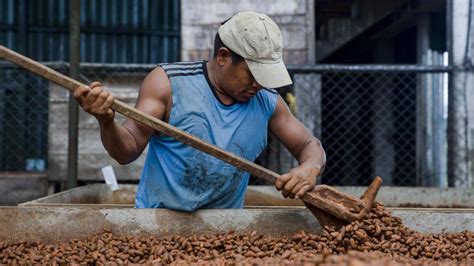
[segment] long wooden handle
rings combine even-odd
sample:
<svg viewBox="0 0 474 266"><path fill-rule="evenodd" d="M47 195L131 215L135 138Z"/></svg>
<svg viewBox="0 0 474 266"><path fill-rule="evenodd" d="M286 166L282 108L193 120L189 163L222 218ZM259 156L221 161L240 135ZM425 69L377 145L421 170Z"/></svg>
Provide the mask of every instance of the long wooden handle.
<svg viewBox="0 0 474 266"><path fill-rule="evenodd" d="M274 184L276 180L280 175L263 167L206 142L171 125L132 107L116 99L112 105L112 109L131 119L135 120L177 140L219 159L228 163L240 169L248 172L257 177L261 178ZM58 72L29 58L15 52L5 47L0 45L0 57L53 82L73 92L77 87L84 86L88 86L80 82Z"/></svg>

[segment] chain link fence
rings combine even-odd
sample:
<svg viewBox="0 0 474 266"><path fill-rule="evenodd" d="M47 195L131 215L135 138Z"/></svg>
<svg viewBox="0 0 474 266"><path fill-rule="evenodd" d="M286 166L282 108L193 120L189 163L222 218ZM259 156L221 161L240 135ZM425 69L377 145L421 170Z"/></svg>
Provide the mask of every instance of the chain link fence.
<svg viewBox="0 0 474 266"><path fill-rule="evenodd" d="M313 66L288 66L295 84L278 90L291 110L322 143L326 151L328 163L320 182L333 185L367 185L374 176L381 175L387 185L402 186L437 186L447 178L446 169L447 79L451 69L447 67L374 65L370 66L317 65ZM51 180L64 180L67 166L67 114L68 92L9 64L1 64L0 80L0 171L48 171ZM79 179L89 181L102 180L99 169L109 164L113 165L119 180L135 182L139 179L141 168L144 162L144 154L133 164L120 166L111 159L101 145L97 124L94 118L81 111L79 129ZM137 96L141 81L155 65L82 64L81 71L82 82L100 81L119 99L133 106ZM256 162L282 174L298 164L278 141L269 135L269 145ZM66 64L49 64L54 68L67 73ZM260 182L251 178L253 185ZM123 121L124 117L117 115L118 120Z"/></svg>
<svg viewBox="0 0 474 266"><path fill-rule="evenodd" d="M4 172L11 171L46 171L47 153L48 107L48 83L47 81L28 72L21 70L14 66L3 64L0 69L0 171Z"/></svg>
<svg viewBox="0 0 474 266"><path fill-rule="evenodd" d="M298 102L297 116L306 124L313 125L313 133L321 139L328 158L327 168L322 179L323 183L334 185L367 185L373 177L379 175L383 177L385 184L400 186L409 186L432 185L437 182L427 182L426 179L447 178L445 171L441 176L432 177L419 169L423 168L420 157L427 157L426 150L431 150L433 143L425 143L426 138L430 138L433 132L442 132L443 143L446 143L447 100L445 96L447 89L444 80L448 79L447 68L406 66L371 65L367 66L317 66L313 68L294 68L295 89ZM443 117L441 123L433 124L429 116L436 107ZM441 105L435 105L432 98L421 92L431 91L430 96L436 94ZM436 155L446 159L446 147ZM299 98L298 93L302 94Z"/></svg>

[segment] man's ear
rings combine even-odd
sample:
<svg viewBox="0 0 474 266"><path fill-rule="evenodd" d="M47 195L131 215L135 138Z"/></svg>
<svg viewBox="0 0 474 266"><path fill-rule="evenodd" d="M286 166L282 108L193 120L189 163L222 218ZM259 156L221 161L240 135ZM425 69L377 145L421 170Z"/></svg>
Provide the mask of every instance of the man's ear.
<svg viewBox="0 0 474 266"><path fill-rule="evenodd" d="M219 48L219 49L217 53L217 57L216 59L217 63L219 66L223 66L224 65L232 60L231 56L231 52L228 48L224 47Z"/></svg>

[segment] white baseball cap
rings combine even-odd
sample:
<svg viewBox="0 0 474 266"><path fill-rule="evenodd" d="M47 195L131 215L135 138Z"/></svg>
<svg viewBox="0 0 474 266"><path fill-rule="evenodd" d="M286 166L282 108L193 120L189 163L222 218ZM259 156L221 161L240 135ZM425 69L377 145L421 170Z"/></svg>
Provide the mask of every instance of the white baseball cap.
<svg viewBox="0 0 474 266"><path fill-rule="evenodd" d="M257 82L262 86L268 88L277 88L292 84L290 76L282 59L283 39L281 32L275 22L269 17L263 14L252 12L239 12L223 24L218 31L220 38L225 45L234 52L244 58L252 74Z"/></svg>

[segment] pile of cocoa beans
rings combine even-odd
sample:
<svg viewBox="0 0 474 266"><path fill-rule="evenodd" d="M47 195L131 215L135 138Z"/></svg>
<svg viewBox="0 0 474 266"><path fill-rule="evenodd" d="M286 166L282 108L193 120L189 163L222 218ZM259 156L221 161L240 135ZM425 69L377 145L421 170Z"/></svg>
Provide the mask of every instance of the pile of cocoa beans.
<svg viewBox="0 0 474 266"><path fill-rule="evenodd" d="M145 264L211 264L220 265L234 264L243 265L272 265L276 264L289 265L320 265L335 265L359 262L363 265L397 265L401 264L420 265L427 263L431 265L474 265L474 232L468 232L440 234L422 234L404 226L400 218L394 217L379 203L375 203L371 211L364 220L353 222L339 230L329 228L321 235L313 234L302 231L290 237L275 237L252 232L244 233L230 232L219 234L184 236L124 236L118 237L109 232L81 240L74 240L67 243L48 244L35 242L6 243L0 241L0 264L67 264L72 263L105 264L109 262L120 264L136 263Z"/></svg>

